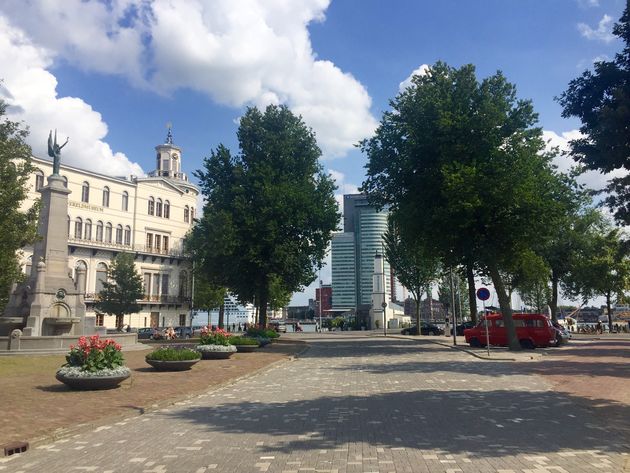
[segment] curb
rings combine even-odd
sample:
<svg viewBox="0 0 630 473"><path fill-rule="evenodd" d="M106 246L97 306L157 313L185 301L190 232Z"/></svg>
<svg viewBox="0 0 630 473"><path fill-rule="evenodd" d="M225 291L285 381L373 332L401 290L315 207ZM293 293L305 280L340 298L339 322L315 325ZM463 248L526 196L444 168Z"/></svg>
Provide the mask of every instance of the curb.
<svg viewBox="0 0 630 473"><path fill-rule="evenodd" d="M209 393L219 390L243 380L257 375L265 371L270 370L280 364L294 361L310 349L310 345L304 341L304 347L300 350L284 359L277 360L267 365L250 372L198 391L174 398L167 399L155 402L149 406L143 406L137 407L138 413L136 414L130 413L114 415L96 419L90 422L67 427L61 427L52 432L33 439L23 440L29 444L29 450L35 449L39 446L51 443L109 424L131 419L160 410L203 395ZM8 458L1 451L0 458ZM23 453L28 455L28 451Z"/></svg>

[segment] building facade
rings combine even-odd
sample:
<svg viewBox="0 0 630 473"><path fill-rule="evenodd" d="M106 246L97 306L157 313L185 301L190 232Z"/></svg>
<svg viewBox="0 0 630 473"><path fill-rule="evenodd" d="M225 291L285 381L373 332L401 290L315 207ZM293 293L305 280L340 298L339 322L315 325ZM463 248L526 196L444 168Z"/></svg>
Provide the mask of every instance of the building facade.
<svg viewBox="0 0 630 473"><path fill-rule="evenodd" d="M119 252L129 252L135 256L135 265L144 282L144 298L139 302L142 308L140 313L125 316L125 323L135 327L188 325L190 321L191 266L183 254L183 240L194 221L199 190L182 171L181 149L173 144L170 129L165 143L156 147L156 169L144 177L112 177L61 164L60 172L65 186L69 189L67 221L57 223L67 227L70 270L74 274L79 267L87 270L83 289L88 315L96 315L96 324L113 329L116 317L95 313L94 306L113 260ZM37 169L31 179L29 195L23 207L30 207L39 196L39 190L44 184L45 177L52 174L52 162L34 156L33 163ZM24 251L22 264L26 274L30 274L34 267L32 259L33 247L26 247Z"/></svg>
<svg viewBox="0 0 630 473"><path fill-rule="evenodd" d="M332 288L332 306L334 310L354 310L360 316L367 317L372 304L374 264L374 258L377 252L383 253L382 238L386 231L388 214L387 210L378 211L368 203L367 198L364 194L349 194L344 196L344 231L333 235L331 250ZM387 276L385 280L386 299L391 301L391 278ZM389 263L384 260L384 273L389 276L391 272Z"/></svg>

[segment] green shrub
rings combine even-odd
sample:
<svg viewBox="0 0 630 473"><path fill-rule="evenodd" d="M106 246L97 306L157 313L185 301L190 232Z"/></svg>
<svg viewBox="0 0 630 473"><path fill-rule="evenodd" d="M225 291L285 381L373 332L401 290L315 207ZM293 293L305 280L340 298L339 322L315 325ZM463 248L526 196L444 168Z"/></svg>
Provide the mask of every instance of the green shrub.
<svg viewBox="0 0 630 473"><path fill-rule="evenodd" d="M202 356L198 351L186 348L162 347L145 356L147 360L170 361L185 361L198 359Z"/></svg>
<svg viewBox="0 0 630 473"><path fill-rule="evenodd" d="M268 329L264 331L263 336L270 339L275 339L279 337L280 335L275 330L271 329Z"/></svg>
<svg viewBox="0 0 630 473"><path fill-rule="evenodd" d="M251 338L246 337L232 336L234 337L230 337L229 342L232 345L236 345L240 346L247 345L252 345L258 346L259 344L258 340Z"/></svg>

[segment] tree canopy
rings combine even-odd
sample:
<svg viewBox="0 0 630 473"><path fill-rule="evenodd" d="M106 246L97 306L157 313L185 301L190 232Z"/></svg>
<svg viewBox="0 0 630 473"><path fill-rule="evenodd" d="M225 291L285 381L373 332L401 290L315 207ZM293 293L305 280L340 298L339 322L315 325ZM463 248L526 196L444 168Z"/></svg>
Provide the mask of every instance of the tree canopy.
<svg viewBox="0 0 630 473"><path fill-rule="evenodd" d="M21 248L34 242L37 236L37 224L39 209L39 201L30 208L26 209L22 208L28 194L28 181L35 169L31 162L31 148L24 142L29 132L18 123L6 119L6 103L0 98L0 180L1 184L0 189L0 231L0 313L4 310L12 284L18 281L21 277L19 262Z"/></svg>
<svg viewBox="0 0 630 473"><path fill-rule="evenodd" d="M106 314L116 316L116 325L119 330L122 330L124 321L124 315L140 312L141 306L136 302L143 297L143 281L141 275L136 271L134 263L134 256L129 253L119 253L114 260L111 265L108 272L108 280L103 282L103 287L98 296L98 300L95 306L97 310Z"/></svg>
<svg viewBox="0 0 630 473"><path fill-rule="evenodd" d="M555 199L554 191L560 183L551 163L552 156L546 152L531 101L517 99L515 86L509 83L500 72L479 82L472 64L456 69L438 61L425 75L414 75L411 86L391 101L391 111L385 112L375 136L361 143L361 149L368 155L367 178L362 188L376 205L389 205L393 211L405 217L402 233L416 235L431 244L433 250L447 266L469 265L472 261L482 273L491 277L508 331L511 349L519 349L508 293L501 271L511 267L514 258L548 237L562 210L562 204Z"/></svg>
<svg viewBox="0 0 630 473"><path fill-rule="evenodd" d="M613 33L624 42L623 50L615 56L615 60L595 62L594 71L588 70L570 82L567 90L556 99L563 106L563 117L578 117L582 123L580 130L583 136L570 142L572 157L587 169L596 170L606 173L619 169L625 170L627 175L611 179L606 189L609 194L606 201L618 221L625 224L630 224L630 177L627 173L630 169L630 88L630 5L627 5L620 20L613 28Z"/></svg>
<svg viewBox="0 0 630 473"><path fill-rule="evenodd" d="M264 112L250 107L241 119L237 134L240 152L235 156L222 144L204 160L204 169L195 172L206 201L202 217L189 237L189 247L193 249L201 269L212 283L226 287L243 302L252 302L259 307L259 322L265 325L267 304L301 289L315 279L340 216L334 196L334 182L323 170L318 161L321 154L313 132L285 106L268 106Z"/></svg>

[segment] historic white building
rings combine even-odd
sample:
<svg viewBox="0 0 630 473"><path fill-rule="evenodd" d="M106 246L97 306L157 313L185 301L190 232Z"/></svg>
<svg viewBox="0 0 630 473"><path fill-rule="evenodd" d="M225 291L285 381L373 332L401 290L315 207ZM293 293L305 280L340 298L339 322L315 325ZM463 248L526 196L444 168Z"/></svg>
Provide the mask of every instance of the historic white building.
<svg viewBox="0 0 630 473"><path fill-rule="evenodd" d="M84 288L88 315L94 315L94 303L113 259L119 252L132 252L135 256L136 269L144 279L144 298L140 301L142 312L125 317L125 323L135 327L190 325L191 265L182 255L183 239L191 227L195 215L199 189L188 181L186 174L182 172L182 160L181 149L173 144L170 129L165 142L156 147L156 169L146 177L112 177L61 164L60 172L70 190L67 221L57 223L68 227L68 249L71 272L82 266L88 271ZM30 207L39 196L38 189L44 185L45 176L52 174L52 162L34 157L32 162L38 169L31 179L31 189L24 207ZM28 275L33 267L31 246L24 249L23 269ZM96 314L97 325L115 328L115 317Z"/></svg>

